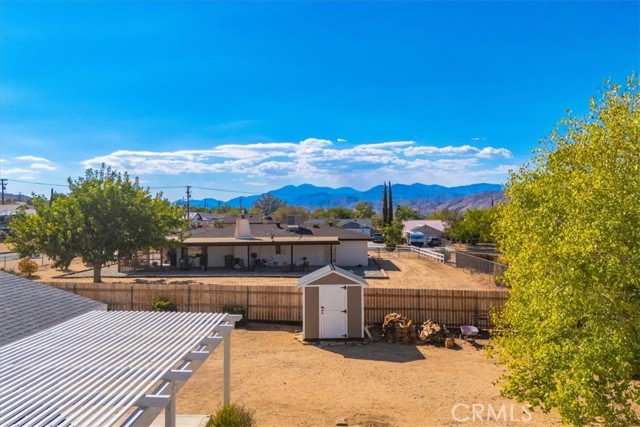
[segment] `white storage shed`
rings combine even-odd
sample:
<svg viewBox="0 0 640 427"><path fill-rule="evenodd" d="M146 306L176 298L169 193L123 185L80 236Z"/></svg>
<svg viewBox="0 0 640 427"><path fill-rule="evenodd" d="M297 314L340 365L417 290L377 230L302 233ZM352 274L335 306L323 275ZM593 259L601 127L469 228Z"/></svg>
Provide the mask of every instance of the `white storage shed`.
<svg viewBox="0 0 640 427"><path fill-rule="evenodd" d="M303 336L304 340L325 339L364 339L364 287L369 286L362 277L333 265L328 265L322 268L302 277L298 281L297 287L303 289Z"/></svg>

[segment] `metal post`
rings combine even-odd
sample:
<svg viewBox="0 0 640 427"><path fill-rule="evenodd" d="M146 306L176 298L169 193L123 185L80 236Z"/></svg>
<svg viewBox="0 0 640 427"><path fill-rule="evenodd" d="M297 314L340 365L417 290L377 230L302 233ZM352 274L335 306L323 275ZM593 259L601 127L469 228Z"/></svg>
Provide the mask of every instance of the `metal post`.
<svg viewBox="0 0 640 427"><path fill-rule="evenodd" d="M224 381L223 404L226 405L230 405L230 342L230 338L231 334L229 332L224 335L224 345L223 368L223 383Z"/></svg>
<svg viewBox="0 0 640 427"><path fill-rule="evenodd" d="M170 393L170 400L168 404L165 408L165 427L176 427L176 404L175 387L175 383L176 382L172 381L169 387Z"/></svg>

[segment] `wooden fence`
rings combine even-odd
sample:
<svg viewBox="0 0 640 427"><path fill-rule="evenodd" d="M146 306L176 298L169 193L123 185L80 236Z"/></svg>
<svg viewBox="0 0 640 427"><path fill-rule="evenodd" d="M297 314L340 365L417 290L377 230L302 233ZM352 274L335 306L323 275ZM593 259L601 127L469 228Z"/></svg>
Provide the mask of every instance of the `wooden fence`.
<svg viewBox="0 0 640 427"><path fill-rule="evenodd" d="M302 292L293 286L225 285L195 285L87 283L49 283L49 285L108 304L109 310L147 310L150 303L156 296L163 295L178 305L178 311L207 312L221 312L224 305L238 305L246 308L248 321L302 322ZM502 291L448 290L377 288L364 288L365 324L381 323L387 313L397 312L419 323L430 319L453 327L470 323L471 316L475 316L488 314L491 308L501 309L508 297L508 292Z"/></svg>

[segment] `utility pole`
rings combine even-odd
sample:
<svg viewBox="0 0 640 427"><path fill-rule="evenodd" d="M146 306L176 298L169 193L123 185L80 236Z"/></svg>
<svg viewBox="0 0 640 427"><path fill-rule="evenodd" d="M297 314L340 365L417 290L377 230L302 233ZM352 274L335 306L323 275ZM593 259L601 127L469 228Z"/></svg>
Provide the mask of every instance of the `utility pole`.
<svg viewBox="0 0 640 427"><path fill-rule="evenodd" d="M4 197L6 188L7 180L6 178L2 178L0 179L1 195L1 204L4 205L5 199Z"/></svg>
<svg viewBox="0 0 640 427"><path fill-rule="evenodd" d="M187 219L190 219L190 208L191 186L186 186L186 197L187 195L186 201L186 205Z"/></svg>

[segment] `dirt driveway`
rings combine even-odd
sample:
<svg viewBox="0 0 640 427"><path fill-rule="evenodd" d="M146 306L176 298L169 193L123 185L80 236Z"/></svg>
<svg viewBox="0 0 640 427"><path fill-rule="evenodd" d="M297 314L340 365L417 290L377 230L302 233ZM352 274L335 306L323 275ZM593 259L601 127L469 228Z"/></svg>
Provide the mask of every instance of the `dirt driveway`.
<svg viewBox="0 0 640 427"><path fill-rule="evenodd" d="M456 350L430 345L413 346L380 342L363 345L345 345L323 346L305 345L295 339L293 327L252 323L247 329L237 329L232 334L232 400L254 410L258 426L335 426L337 418L346 417L349 426L466 426L560 426L558 416L533 412L530 421L519 403L500 397L498 388L491 384L502 371L484 356L484 350L457 339ZM208 414L215 411L222 399L222 350L220 346L178 394L177 409L180 414ZM499 419L487 420L489 404L498 413L504 405L506 411ZM475 408L484 421L472 420L473 404L484 406Z"/></svg>

